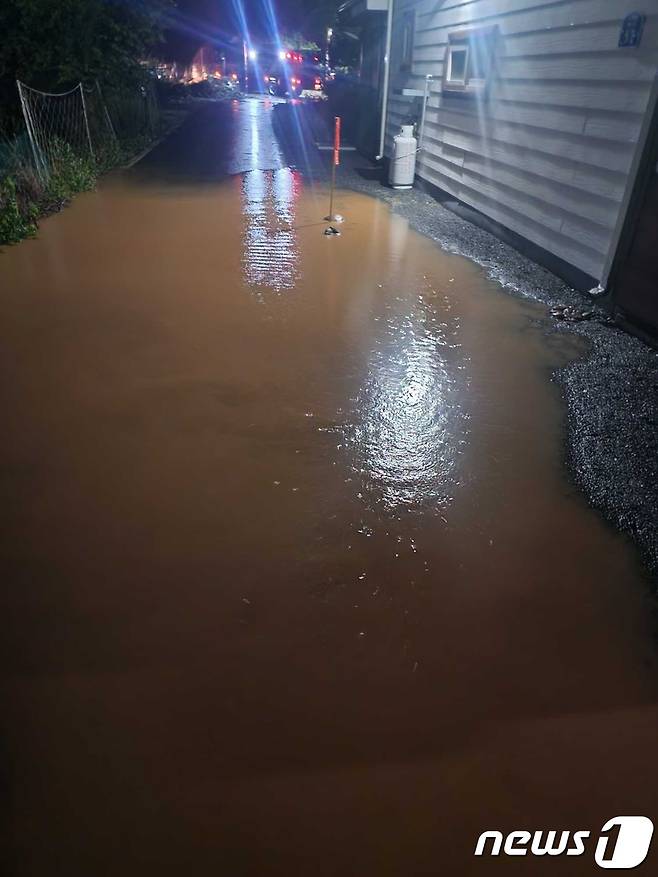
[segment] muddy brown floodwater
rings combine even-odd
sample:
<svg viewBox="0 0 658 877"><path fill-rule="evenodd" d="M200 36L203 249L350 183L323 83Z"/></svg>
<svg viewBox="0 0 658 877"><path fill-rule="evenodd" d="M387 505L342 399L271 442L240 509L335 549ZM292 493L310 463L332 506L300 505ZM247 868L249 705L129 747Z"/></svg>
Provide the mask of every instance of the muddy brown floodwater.
<svg viewBox="0 0 658 877"><path fill-rule="evenodd" d="M604 525L570 486L562 467L563 408L550 368L582 353L566 335L547 338L536 325L544 311L506 295L468 261L442 252L374 199L342 192L337 207L346 218L339 239L322 236L326 199L295 171L281 167L199 185L165 184L120 174L43 224L38 237L1 254L2 511L1 759L5 872L13 875L288 875L459 875L509 870L510 860L473 858L476 837L485 829L599 829L610 816L657 813L656 668L641 570L631 548ZM594 874L590 857L523 860L524 874Z"/></svg>

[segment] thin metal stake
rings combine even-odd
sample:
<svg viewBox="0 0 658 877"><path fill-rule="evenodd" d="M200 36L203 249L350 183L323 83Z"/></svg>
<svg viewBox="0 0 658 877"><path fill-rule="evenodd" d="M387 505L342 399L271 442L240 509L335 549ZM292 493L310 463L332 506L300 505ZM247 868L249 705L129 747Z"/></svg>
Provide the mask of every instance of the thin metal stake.
<svg viewBox="0 0 658 877"><path fill-rule="evenodd" d="M336 164L332 156L332 169L331 178L330 199L328 219L330 221L334 221L333 209L334 193L335 186L336 168Z"/></svg>

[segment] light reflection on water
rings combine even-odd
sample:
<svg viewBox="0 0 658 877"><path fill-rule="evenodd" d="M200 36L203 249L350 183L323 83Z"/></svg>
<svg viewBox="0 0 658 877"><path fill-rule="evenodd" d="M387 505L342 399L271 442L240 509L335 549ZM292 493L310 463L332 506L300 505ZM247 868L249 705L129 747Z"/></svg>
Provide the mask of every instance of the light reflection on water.
<svg viewBox="0 0 658 877"><path fill-rule="evenodd" d="M289 167L272 170L253 170L243 175L242 194L244 219L243 264L245 282L250 286L265 287L276 292L293 288L298 280L300 259L297 234L294 228L296 205L301 189L301 176Z"/></svg>
<svg viewBox="0 0 658 877"><path fill-rule="evenodd" d="M458 373L464 366L453 361L460 346L453 340L459 327L456 318L439 324L429 320L422 306L418 306L408 315L399 314L388 319L385 332L377 341L369 362L367 375L356 402L357 419L349 431L347 439L354 455L354 467L364 475L364 487L382 504L392 510L422 506L422 510L438 512L450 502L456 481L456 461L466 442L466 418L458 388Z"/></svg>

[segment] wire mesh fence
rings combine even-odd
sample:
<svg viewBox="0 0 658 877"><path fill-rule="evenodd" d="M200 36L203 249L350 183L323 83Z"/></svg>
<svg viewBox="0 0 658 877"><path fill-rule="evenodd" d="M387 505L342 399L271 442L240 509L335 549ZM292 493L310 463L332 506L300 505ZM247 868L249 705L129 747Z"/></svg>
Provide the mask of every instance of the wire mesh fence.
<svg viewBox="0 0 658 877"><path fill-rule="evenodd" d="M99 173L117 165L144 148L160 133L160 109L155 84L150 82L130 88L108 88L106 93L97 81L87 85L80 83L66 92L52 93L41 91L19 81L17 85L24 125L13 124L9 133L0 132L0 244L13 243L34 232L36 216L58 209L77 193L93 188Z"/></svg>
<svg viewBox="0 0 658 877"><path fill-rule="evenodd" d="M151 82L131 89L105 89L103 96L103 101L117 137L123 142L149 142L158 132L160 124L160 110L155 87Z"/></svg>
<svg viewBox="0 0 658 877"><path fill-rule="evenodd" d="M91 141L95 154L102 152L104 148L117 142L117 134L106 104L99 83L95 82L92 86L84 86L83 92Z"/></svg>
<svg viewBox="0 0 658 877"><path fill-rule="evenodd" d="M0 131L0 181L4 177L14 172L18 167L27 165L31 167L33 158L27 132L11 137L3 137Z"/></svg>
<svg viewBox="0 0 658 877"><path fill-rule="evenodd" d="M35 166L40 176L44 179L48 178L57 162L63 144L77 156L88 156L93 162L94 154L86 108L84 90L82 84L64 93L47 93L34 89L19 81L17 84L28 136L32 149Z"/></svg>
<svg viewBox="0 0 658 877"><path fill-rule="evenodd" d="M86 86L81 83L64 93L50 93L37 90L19 81L17 85L33 164L38 175L45 182L54 172L63 152L93 162L99 170L115 163L122 150L127 151L144 146L158 134L160 123L160 109L154 85L149 83L131 88L102 90L98 81Z"/></svg>

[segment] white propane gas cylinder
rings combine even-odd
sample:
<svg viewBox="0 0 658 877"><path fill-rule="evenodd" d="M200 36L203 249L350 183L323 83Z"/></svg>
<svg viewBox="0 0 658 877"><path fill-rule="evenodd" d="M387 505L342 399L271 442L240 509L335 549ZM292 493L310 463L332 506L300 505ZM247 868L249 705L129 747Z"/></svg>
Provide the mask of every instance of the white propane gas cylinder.
<svg viewBox="0 0 658 877"><path fill-rule="evenodd" d="M399 134L394 137L393 155L389 165L389 182L392 187L398 189L407 189L412 188L414 181L417 146L417 141L413 134L413 125L403 125Z"/></svg>

